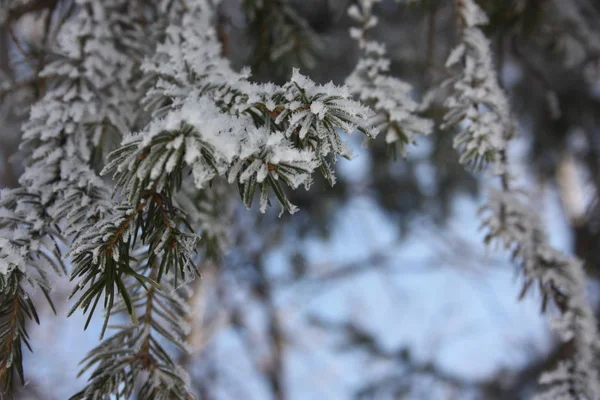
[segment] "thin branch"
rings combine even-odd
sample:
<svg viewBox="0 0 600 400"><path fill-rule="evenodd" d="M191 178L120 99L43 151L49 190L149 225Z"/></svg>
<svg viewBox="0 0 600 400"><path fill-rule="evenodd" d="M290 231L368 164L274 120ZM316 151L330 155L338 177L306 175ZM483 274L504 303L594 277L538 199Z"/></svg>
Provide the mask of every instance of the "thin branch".
<svg viewBox="0 0 600 400"><path fill-rule="evenodd" d="M258 284L257 292L264 304L267 313L268 323L268 330L271 352L271 362L269 365L267 373L269 383L275 400L285 400L286 396L285 392L284 369L284 347L285 339L282 325L278 315L276 306L274 300L273 288L264 268L262 261L261 259L256 266L260 281Z"/></svg>
<svg viewBox="0 0 600 400"><path fill-rule="evenodd" d="M7 87L0 87L0 98L8 94L18 90L33 86L39 83L42 80L38 76L34 75L17 82Z"/></svg>

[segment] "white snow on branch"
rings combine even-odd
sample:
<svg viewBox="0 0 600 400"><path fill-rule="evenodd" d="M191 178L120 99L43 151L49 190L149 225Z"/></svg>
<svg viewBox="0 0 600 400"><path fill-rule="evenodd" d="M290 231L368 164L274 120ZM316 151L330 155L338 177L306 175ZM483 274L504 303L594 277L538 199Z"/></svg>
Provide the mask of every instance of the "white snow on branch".
<svg viewBox="0 0 600 400"><path fill-rule="evenodd" d="M600 395L600 384L595 360L598 348L597 322L593 311L586 297L585 273L581 262L575 258L564 255L551 247L535 212L524 205L521 199L522 194L514 188L508 168L507 147L515 132L507 96L500 87L493 62L490 43L478 26L487 23L487 17L474 0L456 0L462 42L448 55L447 67L462 66L459 75L445 83L451 86L451 93L445 103L448 110L444 118L446 127L453 127L459 131L453 142L460 155L460 161L482 168L491 163L494 167L494 173L501 178L502 191L490 191L488 202L483 208L486 243L499 242L507 249L511 250L515 259L520 263L525 279L524 294L533 283L539 284L544 306L550 301L558 310L558 316L553 322L553 326L561 339L569 344L572 350L554 372L544 374L539 382L550 386L537 397L543 399L597 399Z"/></svg>
<svg viewBox="0 0 600 400"><path fill-rule="evenodd" d="M445 102L448 111L444 117L443 128L453 128L459 131L454 140L454 147L459 151L461 163L470 164L478 168L483 168L489 164L494 164L496 174L503 174L505 167L500 154L506 149L507 142L514 134L515 129L511 119L509 103L505 93L499 85L491 50L490 43L478 26L487 23L487 16L473 0L460 0L457 2L459 17L462 25L461 42L450 54L446 63L447 68L461 66L459 74L443 84L451 87L451 92Z"/></svg>
<svg viewBox="0 0 600 400"><path fill-rule="evenodd" d="M386 56L386 50L384 45L368 38L370 32L377 24L378 20L373 14L373 7L381 0L362 0L350 6L347 14L360 25L350 29L350 34L358 43L361 55L353 73L346 79L346 83L360 100L372 106L376 113L370 121L378 131L385 132L386 143L399 145L402 155L406 154L406 146L414 143L417 136L430 134L433 126L430 120L418 116L419 103L412 98L413 88L407 83L395 77L387 75L390 65L390 61Z"/></svg>

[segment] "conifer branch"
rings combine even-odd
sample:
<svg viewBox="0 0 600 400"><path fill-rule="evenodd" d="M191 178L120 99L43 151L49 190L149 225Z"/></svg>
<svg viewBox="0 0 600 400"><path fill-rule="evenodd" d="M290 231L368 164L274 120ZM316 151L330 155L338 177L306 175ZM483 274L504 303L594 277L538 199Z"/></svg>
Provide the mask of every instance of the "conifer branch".
<svg viewBox="0 0 600 400"><path fill-rule="evenodd" d="M6 284L13 287L10 291L5 290L2 296L2 301L0 311L0 329L2 341L2 345L0 348L0 377L3 392L9 392L12 388L15 372L17 373L23 385L25 382L22 359L22 345L24 344L31 351L26 328L26 323L28 319L34 319L39 324L39 320L34 305L18 282L18 278L15 273L13 281Z"/></svg>
<svg viewBox="0 0 600 400"><path fill-rule="evenodd" d="M71 30L65 30L58 39L58 56L40 72L40 77L47 78L51 83L48 91L32 108L29 121L23 126L23 138L21 147L27 158L25 171L19 180L22 188L2 194L0 221L0 257L2 281L11 283L2 287L2 306L4 310L12 304L21 304L20 313L8 315L19 317L19 322L10 319L1 327L0 338L11 339L12 345L7 341L4 349L13 351L2 353L4 365L13 365L23 378L21 343L27 344L24 317L37 319L34 307L24 288L27 283L40 287L48 301L51 288L47 280L48 275L53 269L58 273L65 273L57 243L64 238L75 237L84 221L97 218L104 213L106 187L94 171L91 157L103 134L102 126L111 125L118 130L129 124L120 119L114 107L123 107L132 97L122 95L131 64L130 58L117 51L116 34L120 35L119 40L125 39L132 32L121 28L122 21L104 19L113 10L122 8L125 3L118 0L107 1L101 8L89 1L81 0L78 14L70 22ZM112 59L106 60L106 48L116 51ZM111 74L110 67L121 70L121 74Z"/></svg>
<svg viewBox="0 0 600 400"><path fill-rule="evenodd" d="M350 17L360 25L350 29L350 36L357 41L360 51L360 56L356 67L352 74L346 79L346 83L360 100L372 107L377 112L370 120L377 130L385 133L385 140L394 156L399 152L404 156L407 154L406 146L413 144L418 136L431 134L433 127L432 121L418 116L419 104L410 96L413 89L409 84L395 77L388 75L391 62L386 56L386 49L384 44L369 38L373 29L377 25L378 19L373 13L373 8L380 0L361 0L356 4L352 4L348 10Z"/></svg>
<svg viewBox="0 0 600 400"><path fill-rule="evenodd" d="M55 309L49 296L51 287L47 277L51 271L58 273L64 273L65 268L61 261L61 257L56 240L57 232L48 230L41 222L44 215L34 210L40 210L40 205L36 198L24 193L18 189L3 191L0 201L0 344L0 380L2 380L2 392L10 392L13 386L15 373L19 376L21 383L24 384L25 378L23 363L23 344L31 351L27 330L27 322L31 320L39 324L36 308L28 292L38 289L42 292L53 310ZM24 213L17 206L17 200L27 200L32 209Z"/></svg>
<svg viewBox="0 0 600 400"><path fill-rule="evenodd" d="M189 383L187 373L177 365L164 346L164 341L178 346L180 351L188 352L184 340L189 329L186 319L189 309L186 299L188 294L175 289L166 278L161 283L161 289L153 285L146 290L134 280L130 281L127 290L130 294L131 304L137 309L140 316L137 324L129 324L122 326L109 326L115 333L96 348L92 350L83 362L82 373L95 367L85 388L71 398L72 400L93 398L96 396L103 397L110 394L128 398L135 392L137 381L143 382L137 393L138 398L151 399L194 399L188 391ZM157 281L160 269L158 263L150 264L153 257L147 252L140 261L139 274L147 273L146 280ZM114 305L115 313L129 314L129 307L123 300Z"/></svg>
<svg viewBox="0 0 600 400"><path fill-rule="evenodd" d="M463 40L449 55L447 63L448 68L462 63L462 72L447 83L452 85L453 91L446 102L448 111L445 117L445 125L460 130L453 143L461 156L460 161L480 169L493 164L494 172L500 179L501 191L491 191L487 205L482 209L486 243L498 242L512 253L514 258L521 266L525 281L521 296L525 295L534 283L538 284L542 297L542 312L551 300L556 306L559 314L553 324L561 339L570 344L571 351L567 359L561 362L554 371L544 373L539 380L547 388L535 398L544 399L570 398L575 399L596 399L600 394L600 383L594 354L598 352L597 321L586 296L585 275L582 264L579 260L562 254L551 247L535 212L524 205L521 199L523 192L514 188L510 174L507 150L510 140L514 137L515 127L512 122L508 100L498 83L491 56L490 42L478 27L487 23L487 16L473 0L456 0L456 6Z"/></svg>
<svg viewBox="0 0 600 400"><path fill-rule="evenodd" d="M230 183L237 183L243 201L249 208L257 191L261 193L261 210L265 211L269 203L269 188L274 192L283 209L293 212L297 209L289 202L280 182L294 189L301 185L310 186L312 172L317 168L332 183L336 180L330 166L338 155L350 157L349 149L342 142L338 130L351 132L357 128L371 136L375 135L363 121L370 114L370 110L353 101L347 89L330 84L317 85L295 71L290 82L282 86L249 83L247 72L235 73L226 60L222 59L219 42L206 11L187 14L181 25L171 27L166 31L170 46L159 46L156 56L143 66L144 71L157 76L156 85L147 93L146 102L156 118L140 133L127 137L106 170L116 169L121 176L118 186L127 186L131 176L144 176L160 185L164 177L156 163L164 166L167 173L177 169L190 168L197 188L202 188L216 176L227 176ZM136 192L126 189L127 193Z"/></svg>

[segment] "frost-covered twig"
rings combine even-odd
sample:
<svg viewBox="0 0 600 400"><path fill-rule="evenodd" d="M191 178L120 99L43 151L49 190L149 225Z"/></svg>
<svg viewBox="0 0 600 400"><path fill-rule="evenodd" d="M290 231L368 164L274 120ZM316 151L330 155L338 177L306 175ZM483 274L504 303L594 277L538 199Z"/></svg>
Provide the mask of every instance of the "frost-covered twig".
<svg viewBox="0 0 600 400"><path fill-rule="evenodd" d="M461 30L461 42L451 53L445 65L449 68L461 65L461 71L456 77L444 82L452 87L451 93L445 102L448 111L444 117L444 127L455 127L459 132L453 142L460 154L460 162L482 168L491 163L495 166L497 174L503 174L505 165L503 158L507 143L514 135L514 125L511 119L509 104L504 92L499 85L495 67L493 63L490 43L479 26L487 23L487 17L472 0L457 0L457 5Z"/></svg>
<svg viewBox="0 0 600 400"><path fill-rule="evenodd" d="M597 322L586 296L586 277L580 260L565 255L551 247L534 210L525 206L512 191L492 191L488 203L483 209L487 243L498 241L506 248L511 250L515 259L520 263L525 279L522 295L536 282L539 286L543 301L543 310L550 301L557 306L559 313L553 320L553 326L562 341L569 343L571 347L568 359L562 361L554 371L544 373L540 379L540 383L550 386L536 398L549 400L558 398L579 399L596 399L600 393L600 384L595 359L597 348Z"/></svg>
<svg viewBox="0 0 600 400"><path fill-rule="evenodd" d="M514 257L521 265L525 280L523 295L534 282L538 283L543 299L543 310L549 300L557 306L559 313L554 326L561 339L570 344L572 350L566 360L562 361L554 371L543 374L539 383L550 386L537 397L543 399L597 399L600 394L600 385L595 357L597 349L597 321L586 296L585 275L581 261L565 255L551 247L534 211L524 206L519 190L515 189L510 175L507 154L507 146L515 131L506 95L499 85L491 55L490 43L478 26L488 23L486 15L473 0L457 0L456 4L461 28L461 42L451 53L447 62L448 67L462 65L461 73L449 82L452 86L452 93L446 102L448 109L445 119L446 126L456 128L459 132L455 139L455 145L461 156L461 162L484 168L490 162L494 167L494 173L501 179L501 191L491 191L487 205L483 208L486 243L498 241L506 248L512 251Z"/></svg>
<svg viewBox="0 0 600 400"><path fill-rule="evenodd" d="M348 14L361 26L350 28L350 36L357 41L360 49L360 57L356 67L352 74L346 79L346 83L360 100L370 105L377 112L370 120L377 130L385 133L386 143L398 148L402 154L406 156L406 146L414 143L417 136L422 135L428 135L432 130L432 121L418 116L419 104L411 96L413 89L409 84L395 77L386 74L390 67L390 61L386 56L386 50L384 44L368 38L370 32L378 23L377 17L373 15L373 7L381 0L359 0L358 5L354 4L349 7Z"/></svg>

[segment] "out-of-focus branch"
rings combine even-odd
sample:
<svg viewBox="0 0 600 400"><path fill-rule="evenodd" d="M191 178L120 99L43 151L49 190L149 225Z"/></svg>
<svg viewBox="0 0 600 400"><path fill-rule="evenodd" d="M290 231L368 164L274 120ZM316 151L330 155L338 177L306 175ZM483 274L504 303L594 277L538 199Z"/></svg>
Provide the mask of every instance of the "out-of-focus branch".
<svg viewBox="0 0 600 400"><path fill-rule="evenodd" d="M587 21L581 14L578 8L577 1L552 0L552 2L559 14L569 32L586 50L593 57L600 57L600 36L589 26Z"/></svg>
<svg viewBox="0 0 600 400"><path fill-rule="evenodd" d="M0 25L0 79L3 78L3 75L8 78L12 78L12 70L10 66L9 59L9 43L8 39L9 37L7 27Z"/></svg>
<svg viewBox="0 0 600 400"><path fill-rule="evenodd" d="M212 261L206 261L203 266L198 269L202 271L202 278L195 281L189 301L192 310L188 318L188 322L191 328L185 341L191 346L192 354L184 354L180 360L182 365L187 365L189 357L203 350L213 336L219 329L226 324L227 317L225 308L220 303L217 310L211 316L210 311L210 299L208 293L208 289L219 284L218 279L218 270Z"/></svg>
<svg viewBox="0 0 600 400"><path fill-rule="evenodd" d="M367 385L360 391L359 396L384 389L392 390L397 392L399 386L408 387L415 382L414 377L418 375L426 375L431 376L441 383L460 390L475 387L484 394L482 398L489 399L521 399L527 389L535 388L540 373L551 368L563 357L566 350L565 344L558 345L548 354L534 359L522 368L511 371L502 371L495 375L483 380L471 382L441 369L433 362L419 362L413 359L409 351L404 348L393 350L386 349L380 344L375 336L354 322L333 322L318 318L312 318L310 321L313 325L334 333L343 335L341 350L359 348L375 359L393 361L398 363L398 372L394 374L394 378L378 380Z"/></svg>
<svg viewBox="0 0 600 400"><path fill-rule="evenodd" d="M270 353L270 362L266 371L269 384L275 400L285 400L286 396L285 390L284 373L284 361L283 363L285 338L282 325L278 315L277 308L274 301L273 287L265 271L262 261L256 266L259 277L259 281L256 286L256 292L264 304L268 320L268 330Z"/></svg>
<svg viewBox="0 0 600 400"><path fill-rule="evenodd" d="M12 22L17 20L23 16L23 15L38 11L55 8L59 1L60 0L35 0L13 7L9 7L8 16L4 24L9 24Z"/></svg>
<svg viewBox="0 0 600 400"><path fill-rule="evenodd" d="M40 81L38 77L34 75L5 87L0 87L0 99L7 94L32 86Z"/></svg>
<svg viewBox="0 0 600 400"><path fill-rule="evenodd" d="M581 186L577 172L577 166L573 155L569 152L565 152L562 156L558 164L556 177L558 185L560 197L564 211L572 226L578 226L585 222L585 203L583 197L583 190Z"/></svg>

